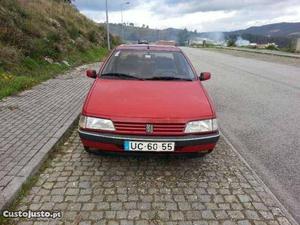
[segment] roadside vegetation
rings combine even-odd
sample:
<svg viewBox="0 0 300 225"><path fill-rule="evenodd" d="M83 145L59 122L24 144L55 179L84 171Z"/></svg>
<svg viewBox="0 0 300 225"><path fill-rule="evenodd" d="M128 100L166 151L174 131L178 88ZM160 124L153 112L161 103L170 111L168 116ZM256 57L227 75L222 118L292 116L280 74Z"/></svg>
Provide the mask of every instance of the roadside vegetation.
<svg viewBox="0 0 300 225"><path fill-rule="evenodd" d="M259 52L261 50L268 50L285 52L292 53L297 53L294 46L286 48L279 48L276 44L272 43L262 44L258 47L249 45L250 46L238 46L234 40L230 39L223 43L225 44L218 44L208 43L202 44L204 43L199 44L195 43L191 44L192 47L197 48L214 48L218 49L226 47L231 48L238 48L242 50L243 49L248 50L246 49L251 49L255 50Z"/></svg>
<svg viewBox="0 0 300 225"><path fill-rule="evenodd" d="M1 0L0 7L0 99L31 87L73 67L86 63L98 61L108 53L105 48L106 40L106 35L104 27L100 26L79 13L77 9L67 1L63 0ZM119 42L118 38L112 37L113 46Z"/></svg>

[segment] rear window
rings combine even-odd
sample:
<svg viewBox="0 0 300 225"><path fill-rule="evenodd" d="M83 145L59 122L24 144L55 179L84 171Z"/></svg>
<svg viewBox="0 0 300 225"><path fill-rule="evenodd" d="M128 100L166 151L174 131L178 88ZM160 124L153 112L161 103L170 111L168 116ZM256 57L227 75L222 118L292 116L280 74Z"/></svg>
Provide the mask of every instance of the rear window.
<svg viewBox="0 0 300 225"><path fill-rule="evenodd" d="M141 79L150 79L154 77L159 78L166 78L171 77L180 79L195 80L195 75L192 70L184 55L180 52L155 51L133 50L116 50L112 55L101 74L125 74L137 77Z"/></svg>

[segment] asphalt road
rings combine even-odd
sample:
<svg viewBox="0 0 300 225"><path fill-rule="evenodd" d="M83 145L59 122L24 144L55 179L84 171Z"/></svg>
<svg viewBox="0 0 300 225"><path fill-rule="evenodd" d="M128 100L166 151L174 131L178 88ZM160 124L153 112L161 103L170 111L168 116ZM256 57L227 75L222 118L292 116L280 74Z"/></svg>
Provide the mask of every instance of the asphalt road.
<svg viewBox="0 0 300 225"><path fill-rule="evenodd" d="M225 54L197 49L185 48L183 50L189 57L198 71L208 71L212 72L212 79L204 82L204 84L215 103L219 119L219 123L223 133L240 153L285 207L294 217L300 223L300 68L276 63L265 62L257 60L238 57Z"/></svg>

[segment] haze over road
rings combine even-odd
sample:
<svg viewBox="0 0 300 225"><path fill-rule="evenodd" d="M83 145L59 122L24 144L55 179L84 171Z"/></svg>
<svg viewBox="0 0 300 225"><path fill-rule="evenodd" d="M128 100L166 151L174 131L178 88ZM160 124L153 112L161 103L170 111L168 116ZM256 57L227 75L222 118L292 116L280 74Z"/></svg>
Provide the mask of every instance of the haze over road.
<svg viewBox="0 0 300 225"><path fill-rule="evenodd" d="M224 135L226 136L265 183L294 217L300 223L300 68L276 63L265 62L257 60L238 57L215 52L189 48L182 48L189 57L198 71L208 71L212 72L212 79L203 83L215 103L219 119L219 124Z"/></svg>

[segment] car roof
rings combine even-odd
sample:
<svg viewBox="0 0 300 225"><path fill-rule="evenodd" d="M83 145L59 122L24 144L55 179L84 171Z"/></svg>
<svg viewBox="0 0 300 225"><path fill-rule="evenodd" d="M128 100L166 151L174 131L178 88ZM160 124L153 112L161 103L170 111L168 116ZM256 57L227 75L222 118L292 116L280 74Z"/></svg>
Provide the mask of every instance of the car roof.
<svg viewBox="0 0 300 225"><path fill-rule="evenodd" d="M116 46L116 50L145 50L162 51L168 51L177 52L181 52L181 49L175 46L165 45L146 44L145 44L124 44L117 47Z"/></svg>

